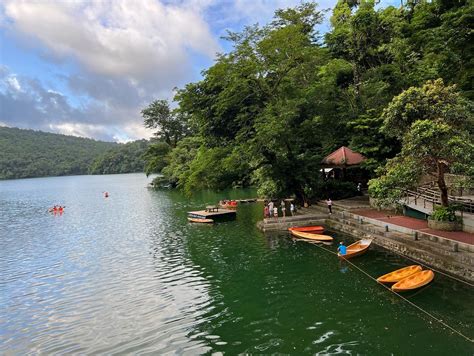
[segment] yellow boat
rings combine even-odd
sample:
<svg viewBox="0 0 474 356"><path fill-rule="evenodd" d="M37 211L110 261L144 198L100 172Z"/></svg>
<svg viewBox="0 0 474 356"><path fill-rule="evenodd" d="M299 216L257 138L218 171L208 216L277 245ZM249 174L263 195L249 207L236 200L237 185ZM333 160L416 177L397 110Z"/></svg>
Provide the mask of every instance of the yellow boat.
<svg viewBox="0 0 474 356"><path fill-rule="evenodd" d="M381 283L395 283L401 281L401 280L422 270L422 267L419 265L411 265L391 272L377 278L377 281Z"/></svg>
<svg viewBox="0 0 474 356"><path fill-rule="evenodd" d="M299 231L291 230L291 234L297 237L310 240L323 241L333 241L333 239L331 236L318 234L311 233Z"/></svg>
<svg viewBox="0 0 474 356"><path fill-rule="evenodd" d="M403 279L392 286L391 289L396 292L399 292L413 290L424 286L431 282L434 278L434 272L431 270L423 270Z"/></svg>
<svg viewBox="0 0 474 356"><path fill-rule="evenodd" d="M214 221L213 219L199 218L193 218L189 217L187 218L189 222L200 223L213 223Z"/></svg>
<svg viewBox="0 0 474 356"><path fill-rule="evenodd" d="M369 240L363 239L361 240L356 242L348 246L346 250L346 254L342 255L338 252L338 257L341 259L347 259L358 256L366 252L370 246L373 240Z"/></svg>

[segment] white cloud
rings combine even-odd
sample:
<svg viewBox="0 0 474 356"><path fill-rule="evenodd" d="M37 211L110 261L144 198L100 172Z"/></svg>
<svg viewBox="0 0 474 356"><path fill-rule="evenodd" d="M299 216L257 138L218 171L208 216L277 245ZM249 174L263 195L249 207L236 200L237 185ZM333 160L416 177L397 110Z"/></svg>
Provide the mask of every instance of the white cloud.
<svg viewBox="0 0 474 356"><path fill-rule="evenodd" d="M296 6L300 0L94 0L84 1L62 0L0 0L0 23L6 33L16 40L23 39L22 45L34 55L39 49L42 61L48 61L53 64L66 63L67 70L61 69L55 75L56 83L45 83L33 78L11 73L7 67L0 65L0 100L3 106L0 111L0 120L11 126L29 127L104 139L128 140L150 136L151 132L143 127L140 110L155 98L172 98L172 89L198 78L196 65L203 62L202 57L210 61L220 49L217 36L222 35L225 28L238 30L244 25L256 22L265 23L271 19L276 8ZM323 8L336 0L321 0Z"/></svg>
<svg viewBox="0 0 474 356"><path fill-rule="evenodd" d="M16 0L6 2L5 14L13 21L11 25L15 31L37 39L48 48L50 55L61 57L72 57L90 71L97 74L118 77L124 76L134 83L138 83L151 77L156 79L167 78L165 86L173 77L182 77L182 68L189 69L188 49L212 57L219 48L208 27L201 17L199 12L192 11L184 6L166 6L157 1L149 0L134 1L118 0L90 1L86 2L66 1L51 2L47 1L36 2Z"/></svg>
<svg viewBox="0 0 474 356"><path fill-rule="evenodd" d="M73 63L74 71L57 77L65 84L71 94L76 96L81 105L75 108L70 105L67 97L33 79L22 78L28 82L26 92L19 98L14 98L14 91L21 90L20 82L13 76L3 78L4 94L2 98L5 104L2 114L13 125L32 126L70 134L109 138L127 136L133 138L150 137L150 132L142 127L141 109L155 98L172 98L172 89L196 78L197 74L192 64L192 55L196 54L212 59L220 48L202 14L206 1L193 1L189 3L164 4L157 0L45 1L6 0L3 4L3 27L16 38L23 38L30 51L41 51L42 59L54 63L61 61ZM18 109L21 100L26 106ZM7 67L2 67L0 71L5 72Z"/></svg>
<svg viewBox="0 0 474 356"><path fill-rule="evenodd" d="M10 87L16 91L22 91L21 85L19 84L18 79L14 76L10 76L6 78L6 84L10 86Z"/></svg>

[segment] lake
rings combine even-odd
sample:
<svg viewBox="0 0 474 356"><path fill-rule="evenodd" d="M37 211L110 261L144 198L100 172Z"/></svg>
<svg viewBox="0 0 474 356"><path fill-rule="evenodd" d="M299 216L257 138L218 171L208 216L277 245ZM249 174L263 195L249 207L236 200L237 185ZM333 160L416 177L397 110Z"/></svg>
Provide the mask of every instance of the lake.
<svg viewBox="0 0 474 356"><path fill-rule="evenodd" d="M202 192L190 198L176 191L152 191L145 187L150 180L141 174L59 177L0 181L0 354L128 353L185 354L219 353L354 354L379 355L473 355L474 344L453 333L332 254L336 246L322 247L292 240L287 233L263 234L255 226L263 213L260 204L243 204L239 207L237 220L213 225L194 225L187 222L186 213L225 198L250 198L257 194L252 190L233 190L222 192ZM434 282L420 291L406 295L409 300L470 337L474 337L473 288L437 273ZM352 261L374 277L412 263L394 254L372 247L368 253ZM47 212L47 208L55 204L66 205L65 214L55 216ZM335 234L335 241L351 239ZM109 198L102 197L105 190L111 194Z"/></svg>

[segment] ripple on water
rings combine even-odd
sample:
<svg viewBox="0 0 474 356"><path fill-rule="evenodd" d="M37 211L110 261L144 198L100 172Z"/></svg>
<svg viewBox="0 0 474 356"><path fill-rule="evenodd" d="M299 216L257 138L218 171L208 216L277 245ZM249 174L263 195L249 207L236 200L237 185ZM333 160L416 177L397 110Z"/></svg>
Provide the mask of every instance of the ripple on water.
<svg viewBox="0 0 474 356"><path fill-rule="evenodd" d="M392 342L388 335L404 335L407 330L425 340L420 344L434 343L441 350L444 345L437 340L449 339L453 349L464 351L469 348L435 325L429 326L413 311L408 311L400 302L337 261L329 254L315 246L290 240L286 233L264 236L255 230L255 220L261 213L257 205L241 206L237 221L210 226L197 226L186 223L185 212L225 197L208 192L189 198L174 192L154 192L143 189L147 181L136 174L100 177L68 177L57 179L18 181L16 189L3 190L0 199L0 294L3 303L0 312L0 354L65 354L166 353L185 354L219 353L358 354L376 354L381 344L395 354L405 354L418 346ZM471 293L457 285L447 284L449 288L432 288L429 298L417 294L418 300L434 300L441 295L445 306L464 317L462 323L467 331L472 324L472 316L466 306ZM405 261L384 252L375 253L367 258L360 258L358 263L373 274L384 272L391 267L403 265ZM64 215L56 217L45 213L43 208L59 200L68 206ZM107 188L112 197L104 201L101 193Z"/></svg>

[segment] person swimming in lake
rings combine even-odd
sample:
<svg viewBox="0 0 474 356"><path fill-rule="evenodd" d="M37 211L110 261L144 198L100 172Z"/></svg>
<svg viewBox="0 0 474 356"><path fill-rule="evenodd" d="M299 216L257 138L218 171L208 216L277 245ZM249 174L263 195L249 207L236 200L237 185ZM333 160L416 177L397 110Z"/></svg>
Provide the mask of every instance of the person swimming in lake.
<svg viewBox="0 0 474 356"><path fill-rule="evenodd" d="M339 245L338 249L337 249L341 256L342 255L346 255L347 251L347 249L343 242L341 241Z"/></svg>

